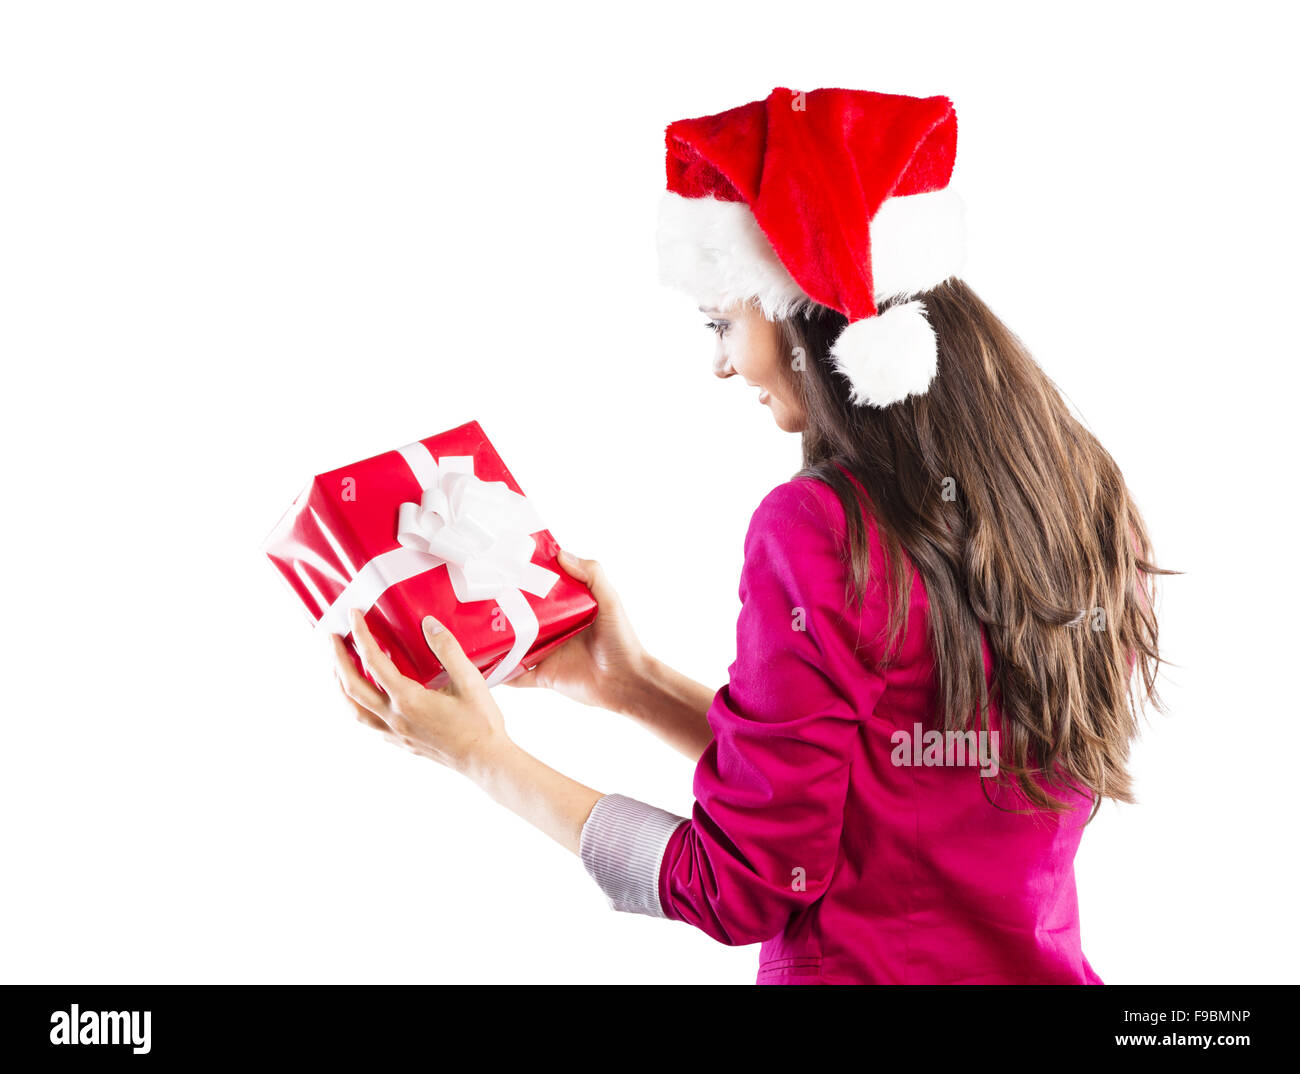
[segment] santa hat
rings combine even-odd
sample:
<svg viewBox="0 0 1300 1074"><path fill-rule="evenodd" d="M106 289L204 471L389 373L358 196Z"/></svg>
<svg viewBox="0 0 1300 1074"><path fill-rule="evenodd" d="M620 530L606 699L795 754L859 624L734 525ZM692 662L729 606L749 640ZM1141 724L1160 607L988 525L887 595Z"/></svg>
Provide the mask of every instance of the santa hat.
<svg viewBox="0 0 1300 1074"><path fill-rule="evenodd" d="M707 305L724 308L738 301L755 300L769 319L783 318L813 302L838 310L850 321L831 348L835 367L848 379L853 403L885 406L926 390L937 369L937 343L921 301L898 301L881 314L877 308L888 298L898 300L933 287L960 271L965 246L962 202L948 187L955 159L957 124L952 102L943 96L923 98L841 89L794 91L778 87L766 98L715 115L676 121L666 128L668 190L659 213L660 275Z"/></svg>

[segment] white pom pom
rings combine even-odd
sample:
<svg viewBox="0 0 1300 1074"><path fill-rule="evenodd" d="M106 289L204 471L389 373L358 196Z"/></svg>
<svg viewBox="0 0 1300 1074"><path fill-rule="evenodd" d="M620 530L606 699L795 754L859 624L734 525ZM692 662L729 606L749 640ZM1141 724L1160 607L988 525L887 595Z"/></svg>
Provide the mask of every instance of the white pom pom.
<svg viewBox="0 0 1300 1074"><path fill-rule="evenodd" d="M849 380L854 405L887 406L926 391L937 370L937 340L921 301L911 301L888 309L876 316L849 323L831 347L831 356L838 371Z"/></svg>

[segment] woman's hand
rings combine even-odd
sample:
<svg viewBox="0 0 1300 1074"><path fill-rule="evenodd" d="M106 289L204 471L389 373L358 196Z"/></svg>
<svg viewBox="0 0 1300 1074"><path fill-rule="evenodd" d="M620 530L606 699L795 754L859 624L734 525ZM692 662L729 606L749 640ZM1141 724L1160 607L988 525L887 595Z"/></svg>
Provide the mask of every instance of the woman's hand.
<svg viewBox="0 0 1300 1074"><path fill-rule="evenodd" d="M576 854L580 851L582 829L601 793L559 774L516 746L506 735L502 717L484 679L453 636L429 616L422 623L426 640L450 677L449 686L435 692L402 675L376 643L359 612L351 612L353 641L365 667L383 689L377 689L358 672L340 637L332 638L339 680L360 721L384 733L393 742L451 768L470 778L496 800Z"/></svg>
<svg viewBox="0 0 1300 1074"><path fill-rule="evenodd" d="M650 660L628 621L620 601L597 561L579 559L562 550L559 557L561 567L570 575L590 588L598 604L598 613L593 625L563 644L534 667L510 680L507 685L550 688L581 703L626 712L628 693L646 677Z"/></svg>
<svg viewBox="0 0 1300 1074"><path fill-rule="evenodd" d="M431 616L422 623L426 642L450 677L449 686L433 691L401 674L370 633L360 612L350 612L353 639L363 664L382 689L377 689L358 672L340 636L332 636L338 678L360 721L384 733L394 743L466 775L491 763L493 758L511 746L501 714L479 670L465 654L455 637Z"/></svg>

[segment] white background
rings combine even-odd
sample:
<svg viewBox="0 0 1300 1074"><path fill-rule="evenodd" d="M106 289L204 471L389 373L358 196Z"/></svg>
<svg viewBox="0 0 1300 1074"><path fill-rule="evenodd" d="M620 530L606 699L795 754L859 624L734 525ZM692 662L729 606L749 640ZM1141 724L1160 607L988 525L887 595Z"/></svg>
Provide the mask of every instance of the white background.
<svg viewBox="0 0 1300 1074"><path fill-rule="evenodd" d="M954 98L962 127L954 182L970 207L969 281L1023 337L1124 469L1165 564L1188 572L1165 583L1162 620L1170 714L1152 718L1133 756L1141 804L1106 808L1085 837L1077 866L1086 954L1107 982L1296 981L1295 670L1295 93L1284 5L1138 5L654 4L634 13L615 6L225 3L7 3L0 18L0 335L4 364L3 743L0 747L0 976L9 981L423 981L748 982L758 949L725 949L683 925L612 913L577 861L451 774L390 747L352 721L304 616L258 546L310 475L478 418L563 544L604 561L651 650L701 680L721 684L733 653L741 540L752 508L798 467L797 440L777 432L746 386L710 377L711 342L691 301L657 285L653 237L666 123L764 97L772 87L844 86ZM535 692L498 690L513 735L530 750L583 782L688 812L692 766L618 718Z"/></svg>

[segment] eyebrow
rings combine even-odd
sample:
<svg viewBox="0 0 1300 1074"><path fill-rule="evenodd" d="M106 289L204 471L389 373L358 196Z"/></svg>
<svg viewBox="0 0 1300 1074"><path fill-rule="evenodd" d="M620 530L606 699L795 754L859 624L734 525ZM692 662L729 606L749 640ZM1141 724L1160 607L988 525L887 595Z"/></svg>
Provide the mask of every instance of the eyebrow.
<svg viewBox="0 0 1300 1074"><path fill-rule="evenodd" d="M698 308L700 312L707 313L720 314L720 310L713 307L699 306Z"/></svg>

